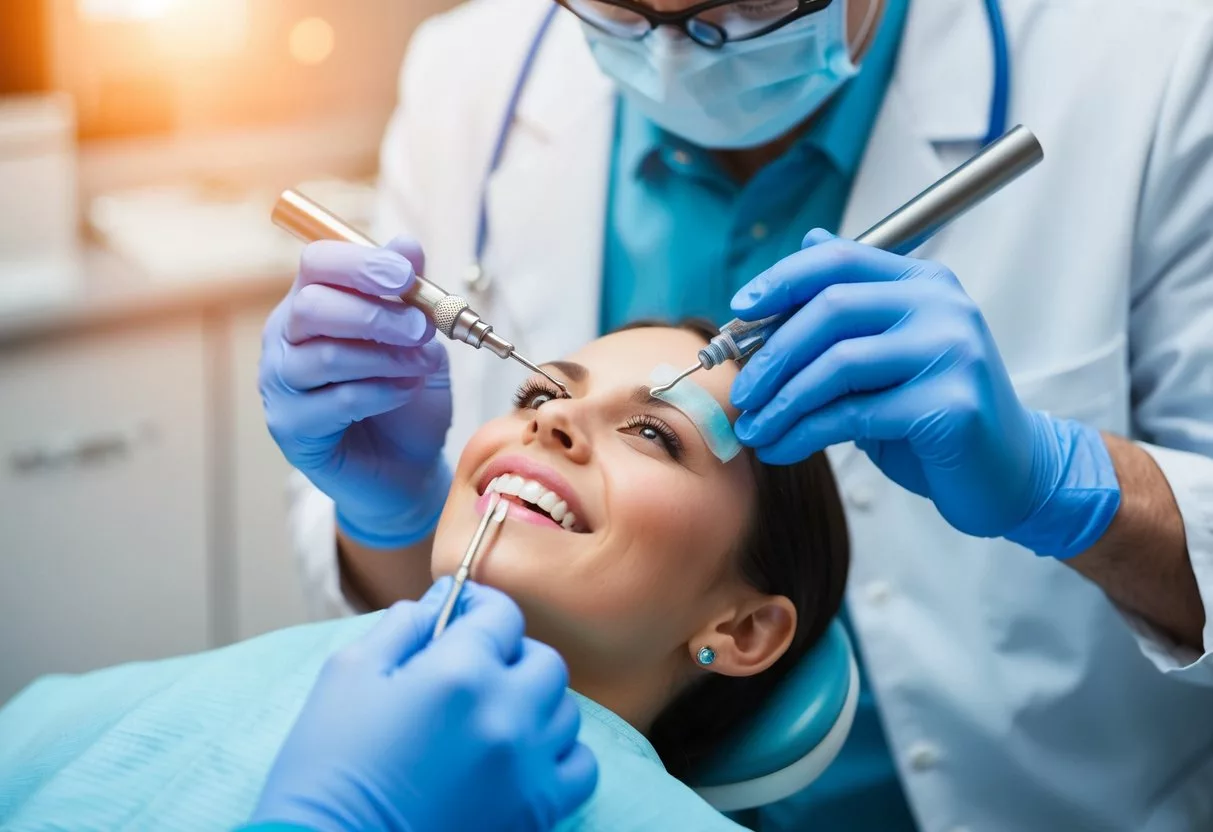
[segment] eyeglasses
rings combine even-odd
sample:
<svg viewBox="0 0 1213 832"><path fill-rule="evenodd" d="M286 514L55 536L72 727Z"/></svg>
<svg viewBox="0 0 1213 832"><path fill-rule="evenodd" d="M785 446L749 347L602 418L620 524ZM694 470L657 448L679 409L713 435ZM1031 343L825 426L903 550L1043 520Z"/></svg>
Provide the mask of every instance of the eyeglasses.
<svg viewBox="0 0 1213 832"><path fill-rule="evenodd" d="M729 42L742 41L765 35L800 18L828 7L834 0L708 0L678 12L659 12L631 0L556 0L586 23L612 36L633 41L642 39L659 26L671 26L679 29L695 42L707 48L717 49Z"/></svg>

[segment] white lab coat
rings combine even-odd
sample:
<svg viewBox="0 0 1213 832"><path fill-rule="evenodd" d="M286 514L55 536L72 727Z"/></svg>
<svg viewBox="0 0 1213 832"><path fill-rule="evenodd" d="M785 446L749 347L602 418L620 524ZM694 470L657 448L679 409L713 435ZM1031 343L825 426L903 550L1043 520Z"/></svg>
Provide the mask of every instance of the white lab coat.
<svg viewBox="0 0 1213 832"><path fill-rule="evenodd" d="M1144 440L1170 482L1185 521L1189 553L1208 610L1213 594L1213 3L1194 0L1002 0L1014 56L1012 120L1034 129L1047 151L1044 165L940 234L918 254L949 265L983 309L1025 404ZM851 446L831 449L853 532L854 556L848 599L897 762L917 817L925 830L1213 829L1213 659L1174 645L1115 608L1100 590L1064 566L1002 541L970 539L952 530L927 503L888 481ZM489 292L472 296L474 306L533 358L563 356L596 335L613 109L613 90L591 61L576 22L562 10L521 101L503 164L489 182ZM526 47L549 3L539 0L478 0L427 23L416 35L402 72L402 101L383 144L381 238L404 230L422 239L428 255L428 276L450 289L460 288L473 254L478 200L493 141ZM986 126L992 73L987 23L979 0L912 0L899 62L859 173L841 231L855 235L973 152ZM489 355L451 346L456 417L449 447L455 454L479 423L507 409L518 372ZM335 578L332 505L306 487L296 495L294 530L313 609L326 615L348 611Z"/></svg>

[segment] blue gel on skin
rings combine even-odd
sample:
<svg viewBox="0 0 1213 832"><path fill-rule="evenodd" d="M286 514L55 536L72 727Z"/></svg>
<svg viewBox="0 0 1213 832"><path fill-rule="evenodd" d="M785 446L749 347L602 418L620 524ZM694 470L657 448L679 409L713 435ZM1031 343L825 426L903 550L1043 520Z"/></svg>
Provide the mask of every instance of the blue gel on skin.
<svg viewBox="0 0 1213 832"><path fill-rule="evenodd" d="M683 413L694 423L711 452L723 462L727 463L741 451L742 447L726 414L717 401L703 388L689 378L681 381L669 390L652 394L657 398L668 403ZM680 371L667 364L660 364L651 372L650 380L654 387L671 382Z"/></svg>

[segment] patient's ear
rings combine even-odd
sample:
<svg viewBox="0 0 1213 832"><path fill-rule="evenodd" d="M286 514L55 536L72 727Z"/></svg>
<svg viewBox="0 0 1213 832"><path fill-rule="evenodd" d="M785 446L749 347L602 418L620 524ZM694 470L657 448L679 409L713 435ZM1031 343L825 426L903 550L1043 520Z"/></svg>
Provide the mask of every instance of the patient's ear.
<svg viewBox="0 0 1213 832"><path fill-rule="evenodd" d="M745 597L733 608L716 618L695 635L687 645L693 661L705 669L724 675L742 677L761 673L775 663L786 651L791 643L797 625L797 611L790 600L783 596L762 595L756 592ZM702 662L700 652L705 646L711 649L713 658L709 664Z"/></svg>

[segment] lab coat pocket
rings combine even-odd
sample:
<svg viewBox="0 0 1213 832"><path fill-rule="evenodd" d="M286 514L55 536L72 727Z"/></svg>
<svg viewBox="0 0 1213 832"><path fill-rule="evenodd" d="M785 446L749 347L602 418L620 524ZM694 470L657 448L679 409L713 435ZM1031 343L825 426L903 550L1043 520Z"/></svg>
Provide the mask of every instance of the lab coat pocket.
<svg viewBox="0 0 1213 832"><path fill-rule="evenodd" d="M1098 428L1123 434L1127 433L1129 420L1129 383L1127 345L1124 336L1117 337L1086 353L1068 360L1058 366L1014 374L1012 380L1024 406L1061 418L1077 420Z"/></svg>

